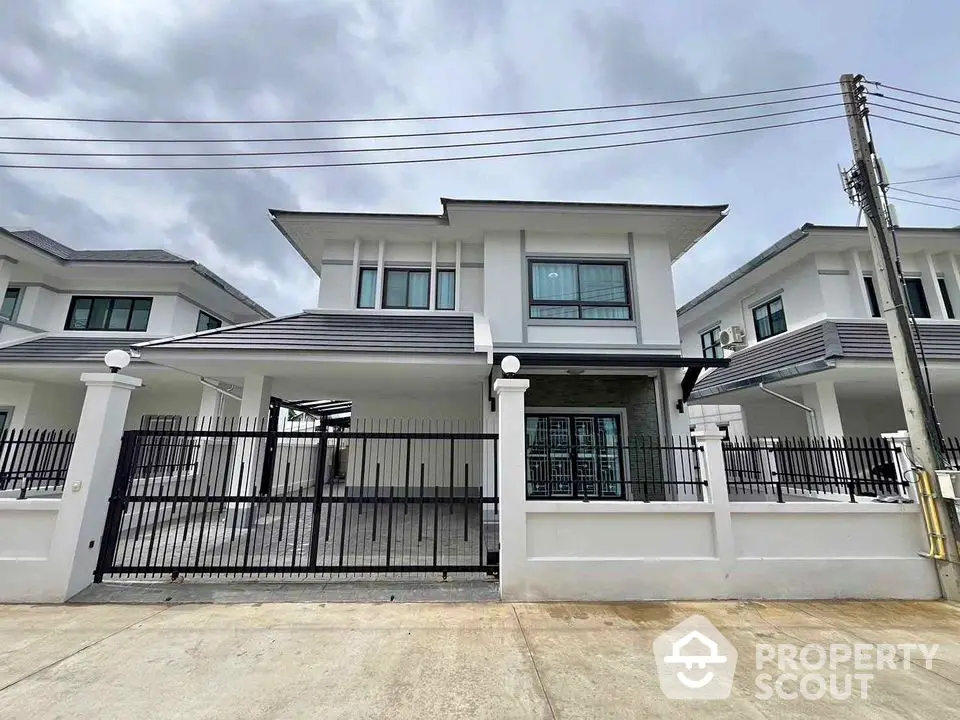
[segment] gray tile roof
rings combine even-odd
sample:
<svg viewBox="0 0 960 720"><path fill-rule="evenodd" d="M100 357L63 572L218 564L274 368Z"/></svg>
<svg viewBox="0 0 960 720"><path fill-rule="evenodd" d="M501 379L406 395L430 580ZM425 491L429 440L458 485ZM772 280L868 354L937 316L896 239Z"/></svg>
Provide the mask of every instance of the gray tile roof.
<svg viewBox="0 0 960 720"><path fill-rule="evenodd" d="M717 369L703 376L691 394L691 399L698 400L722 393L819 371L835 366L837 360L893 360L885 322L875 319L856 320L826 320L749 347L732 354L729 367ZM960 361L960 323L928 323L920 322L918 327L926 358L931 361Z"/></svg>
<svg viewBox="0 0 960 720"><path fill-rule="evenodd" d="M305 312L300 314L157 341L146 346L143 350L177 350L315 352L432 353L460 354L475 352L472 316L463 314L429 313L418 314Z"/></svg>
<svg viewBox="0 0 960 720"><path fill-rule="evenodd" d="M78 250L68 247L37 231L30 229L13 231L0 227L0 232L4 232L64 262L146 263L159 263L180 264L188 267L263 317L272 318L272 314L239 290L199 263L162 249L108 249Z"/></svg>
<svg viewBox="0 0 960 720"><path fill-rule="evenodd" d="M127 349L136 342L141 342L158 338L126 334L115 336L90 336L80 332L51 335L43 335L6 347L0 348L0 364L7 363L102 363L106 352L113 349Z"/></svg>

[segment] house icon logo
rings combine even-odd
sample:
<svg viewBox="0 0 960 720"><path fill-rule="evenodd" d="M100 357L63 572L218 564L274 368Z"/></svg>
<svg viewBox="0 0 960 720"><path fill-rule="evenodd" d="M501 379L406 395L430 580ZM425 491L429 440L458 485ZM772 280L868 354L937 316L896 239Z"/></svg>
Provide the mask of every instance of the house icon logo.
<svg viewBox="0 0 960 720"><path fill-rule="evenodd" d="M737 650L704 616L696 615L688 618L655 639L653 648L657 663L661 690L669 699L692 700L726 699L731 693L737 660Z"/></svg>

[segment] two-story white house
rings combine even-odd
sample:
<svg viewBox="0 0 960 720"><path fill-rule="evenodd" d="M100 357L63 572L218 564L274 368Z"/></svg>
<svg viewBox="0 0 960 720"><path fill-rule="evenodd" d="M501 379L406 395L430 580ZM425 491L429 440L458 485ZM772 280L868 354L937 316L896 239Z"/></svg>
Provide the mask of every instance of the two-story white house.
<svg viewBox="0 0 960 720"><path fill-rule="evenodd" d="M624 448L635 439L688 433L682 402L699 369L725 365L725 360L681 353L670 265L724 218L726 206L697 207L618 204L444 200L440 215L270 211L274 224L320 277L318 306L294 315L141 344L142 357L242 386L241 416L264 416L269 398L350 400L354 421L377 420L386 429L462 432L495 430L493 386L503 356L516 355L532 385L526 395L528 444L533 491L575 498L579 492L608 496L602 478L617 478L609 493L623 493Z"/></svg>
<svg viewBox="0 0 960 720"><path fill-rule="evenodd" d="M729 433L762 436L873 436L906 428L885 324L880 317L867 229L860 227L834 227L805 224L681 307L678 312L684 354L729 358L730 366L703 373L690 396L690 425L713 421L729 426ZM897 235L909 307L915 317L944 433L960 434L960 323L955 318L960 306L960 229L900 228Z"/></svg>
<svg viewBox="0 0 960 720"><path fill-rule="evenodd" d="M104 372L104 354L113 348L125 349L137 342L273 317L268 311L198 263L162 250L75 250L33 230L0 230L0 416L0 428L71 429L77 426L85 389L79 377L84 372ZM206 389L209 404L214 398L195 375L136 359L125 372L144 379L144 387L135 395L128 420L135 427L145 415L194 416L201 412L201 399Z"/></svg>

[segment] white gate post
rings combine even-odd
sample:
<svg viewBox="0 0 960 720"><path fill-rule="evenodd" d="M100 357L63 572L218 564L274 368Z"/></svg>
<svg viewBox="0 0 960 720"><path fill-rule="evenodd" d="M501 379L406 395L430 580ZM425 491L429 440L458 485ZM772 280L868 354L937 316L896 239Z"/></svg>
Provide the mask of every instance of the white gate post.
<svg viewBox="0 0 960 720"><path fill-rule="evenodd" d="M494 389L497 398L498 436L499 514L499 571L500 593L502 600L520 595L527 555L526 540L526 467L524 395L530 384L530 380L508 377L495 380ZM504 361L504 369L507 370L507 357Z"/></svg>
<svg viewBox="0 0 960 720"><path fill-rule="evenodd" d="M732 570L735 559L735 552L731 513L722 443L725 435L719 429L716 424L711 423L701 430L694 431L692 435L703 453L703 467L708 490L707 500L712 503L714 511L715 546L723 571L726 575Z"/></svg>
<svg viewBox="0 0 960 720"><path fill-rule="evenodd" d="M139 378L114 373L83 373L80 378L87 388L63 492L61 505L52 540L50 556L55 564L59 592L65 601L92 583L96 566L118 459L131 392L143 383Z"/></svg>

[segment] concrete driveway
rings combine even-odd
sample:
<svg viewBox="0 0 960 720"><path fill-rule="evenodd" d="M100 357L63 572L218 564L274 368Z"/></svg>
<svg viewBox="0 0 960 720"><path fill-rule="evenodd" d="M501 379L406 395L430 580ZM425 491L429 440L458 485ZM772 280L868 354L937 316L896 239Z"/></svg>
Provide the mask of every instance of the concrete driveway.
<svg viewBox="0 0 960 720"><path fill-rule="evenodd" d="M864 602L804 603L715 602L709 603L590 604L309 604L0 606L0 718L377 718L653 718L665 717L829 718L960 718L960 607L944 603ZM940 645L928 669L916 651L909 663L898 650L895 667L876 670L866 699L757 699L756 644L804 646L922 643ZM661 692L652 647L655 636L693 614L705 615L737 649L740 657L731 698L709 702L667 700Z"/></svg>

